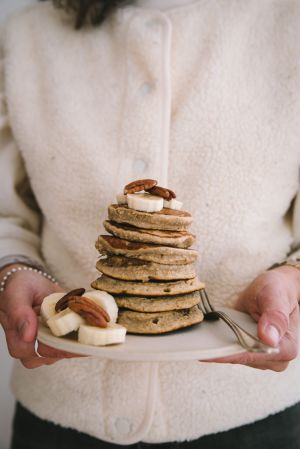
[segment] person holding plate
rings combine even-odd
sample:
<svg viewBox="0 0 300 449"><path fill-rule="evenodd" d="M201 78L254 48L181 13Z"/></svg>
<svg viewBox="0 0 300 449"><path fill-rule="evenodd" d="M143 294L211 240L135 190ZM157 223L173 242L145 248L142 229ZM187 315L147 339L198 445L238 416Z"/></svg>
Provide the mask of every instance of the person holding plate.
<svg viewBox="0 0 300 449"><path fill-rule="evenodd" d="M10 18L1 33L0 101L0 259L0 317L11 356L16 359L11 386L17 401L12 449L51 448L113 448L121 445L136 448L290 448L300 448L300 361L297 355L299 327L300 269L300 206L299 183L300 153L300 6L298 0L262 2L258 0L136 0L51 0L35 4ZM157 178L161 185L172 185L194 217L194 232L199 236L200 276L206 283L208 292L215 305L234 306L250 314L258 323L258 335L264 343L281 349L277 355L245 353L209 362L187 361L165 362L122 362L75 356L40 344L35 347L40 303L46 295L88 285L95 276L94 240L114 194L131 179Z"/></svg>

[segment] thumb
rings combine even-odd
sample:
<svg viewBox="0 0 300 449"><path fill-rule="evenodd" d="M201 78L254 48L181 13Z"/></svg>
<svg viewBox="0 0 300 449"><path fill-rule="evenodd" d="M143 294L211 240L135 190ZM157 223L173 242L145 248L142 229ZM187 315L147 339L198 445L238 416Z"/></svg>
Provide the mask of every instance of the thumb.
<svg viewBox="0 0 300 449"><path fill-rule="evenodd" d="M15 330L18 335L20 339L26 343L30 343L36 338L37 330L37 317L34 311L30 306L24 306L17 309L14 313L13 319L15 324L14 325Z"/></svg>
<svg viewBox="0 0 300 449"><path fill-rule="evenodd" d="M280 341L287 331L289 327L289 313L285 311L273 309L268 309L263 312L258 322L258 336L263 342L267 344L275 347L279 345Z"/></svg>

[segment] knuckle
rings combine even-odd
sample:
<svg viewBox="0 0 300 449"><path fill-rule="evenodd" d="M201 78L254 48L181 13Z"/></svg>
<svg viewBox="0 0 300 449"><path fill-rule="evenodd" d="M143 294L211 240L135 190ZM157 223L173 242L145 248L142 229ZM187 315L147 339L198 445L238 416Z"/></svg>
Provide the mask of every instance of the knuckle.
<svg viewBox="0 0 300 449"><path fill-rule="evenodd" d="M12 312L10 313L8 313L6 317L6 323L7 327L6 327L8 331L17 331L17 319L16 315Z"/></svg>
<svg viewBox="0 0 300 449"><path fill-rule="evenodd" d="M27 359L32 356L32 350L29 348L28 347L24 348L19 347L17 343L10 339L8 339L7 342L7 348L9 353L12 358L17 359Z"/></svg>
<svg viewBox="0 0 300 449"><path fill-rule="evenodd" d="M12 318L10 314L1 314L1 323L5 331L5 332L13 330L13 322Z"/></svg>
<svg viewBox="0 0 300 449"><path fill-rule="evenodd" d="M244 358L243 363L250 366L251 365L255 365L257 361L255 354L249 352L245 354Z"/></svg>
<svg viewBox="0 0 300 449"><path fill-rule="evenodd" d="M284 357L283 361L285 362L289 362L293 360L297 357L298 353L298 348L295 346L294 346L290 348L287 353Z"/></svg>
<svg viewBox="0 0 300 449"><path fill-rule="evenodd" d="M24 367L28 369L31 369L35 368L35 363L34 365L33 359L21 359L21 362Z"/></svg>
<svg viewBox="0 0 300 449"><path fill-rule="evenodd" d="M23 356L24 358L24 353L15 349L16 348L12 348L8 347L8 351L11 357L18 360L18 359L22 359Z"/></svg>
<svg viewBox="0 0 300 449"><path fill-rule="evenodd" d="M19 319L22 319L24 315L24 308L17 306L18 307L10 308L8 310L8 318L11 325L15 325Z"/></svg>
<svg viewBox="0 0 300 449"><path fill-rule="evenodd" d="M264 303L269 301L270 298L273 294L273 288L272 283L267 281L263 276L259 276L259 283L257 283L257 288L255 293L256 299L259 303L264 304Z"/></svg>
<svg viewBox="0 0 300 449"><path fill-rule="evenodd" d="M281 320L287 324L289 323L289 317L284 311L276 309L277 310L273 310L269 313L271 313L275 316L279 318Z"/></svg>
<svg viewBox="0 0 300 449"><path fill-rule="evenodd" d="M9 354L12 358L18 359L19 358L14 350L8 346L8 350Z"/></svg>
<svg viewBox="0 0 300 449"><path fill-rule="evenodd" d="M272 310L269 310L265 312L265 316L269 317L268 318L268 321L271 322L274 326L278 328L282 335L284 335L287 330L288 330L290 321L289 318L289 314L285 311L276 309Z"/></svg>
<svg viewBox="0 0 300 449"><path fill-rule="evenodd" d="M9 355L13 358L16 359L18 359L22 357L22 354L17 349L17 348L8 341L7 343L7 347Z"/></svg>
<svg viewBox="0 0 300 449"><path fill-rule="evenodd" d="M276 372L282 372L286 370L289 364L289 362L283 361L285 362L281 362L272 364L271 369L272 370Z"/></svg>

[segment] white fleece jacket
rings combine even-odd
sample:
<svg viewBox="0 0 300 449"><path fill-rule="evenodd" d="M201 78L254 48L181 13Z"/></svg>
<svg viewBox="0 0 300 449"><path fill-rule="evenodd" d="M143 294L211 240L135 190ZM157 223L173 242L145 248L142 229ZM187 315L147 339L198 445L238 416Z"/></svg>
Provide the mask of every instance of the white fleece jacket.
<svg viewBox="0 0 300 449"><path fill-rule="evenodd" d="M297 248L300 238L299 168L300 164L300 5L298 0L199 0L189 5L163 11L131 6L119 11L101 27L74 32L69 19L48 2L35 5L10 20L3 33L2 83L0 128L1 188L0 256L21 254L44 259L58 280L67 288L87 285L96 275L94 241L101 231L108 205L126 182L139 177L153 177L176 191L185 208L193 213L201 260L199 272L216 304L232 304L241 290L262 271ZM282 374L239 366L187 362L150 364L118 362L89 358L63 361L52 366L29 371L17 364L13 377L13 389L17 400L38 416L111 442L127 444L141 440L151 442L191 439L255 421L300 401L300 361L295 359ZM24 188L26 179L22 160L43 215L42 221L25 200Z"/></svg>

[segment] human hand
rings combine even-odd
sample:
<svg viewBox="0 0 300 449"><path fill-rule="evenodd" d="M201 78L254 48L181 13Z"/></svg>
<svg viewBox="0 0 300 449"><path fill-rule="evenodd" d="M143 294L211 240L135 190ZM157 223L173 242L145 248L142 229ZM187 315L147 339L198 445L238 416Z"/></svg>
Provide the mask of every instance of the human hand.
<svg viewBox="0 0 300 449"><path fill-rule="evenodd" d="M258 276L240 296L236 306L238 310L249 313L258 323L257 328L258 336L262 342L274 347L278 346L280 350L278 354L264 354L247 352L232 356L209 360L209 362L241 364L260 369L268 369L279 372L286 369L290 361L297 357L298 344L299 308L298 303L300 299L300 270L293 267L283 266L272 270L268 271Z"/></svg>
<svg viewBox="0 0 300 449"><path fill-rule="evenodd" d="M50 365L64 358L76 357L76 355L51 348L41 343L38 344L38 352L43 357L38 357L34 348L37 333L38 323L37 315L39 314L41 302L45 296L55 292L63 292L64 290L55 284L39 274L32 271L19 271L15 273L8 279L4 292L0 294L0 323L4 330L6 338L8 350L11 356L20 360L23 365L27 368L36 368L45 365ZM13 266L4 268L3 272L7 272L7 270L13 268Z"/></svg>

